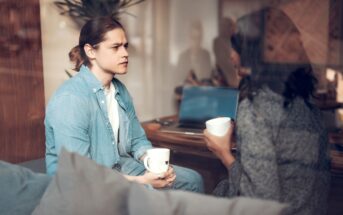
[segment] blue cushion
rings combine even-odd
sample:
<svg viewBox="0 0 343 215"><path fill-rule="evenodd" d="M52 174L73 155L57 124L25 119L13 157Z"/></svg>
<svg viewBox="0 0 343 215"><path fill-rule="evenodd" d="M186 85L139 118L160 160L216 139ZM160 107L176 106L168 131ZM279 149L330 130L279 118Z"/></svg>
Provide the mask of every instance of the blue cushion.
<svg viewBox="0 0 343 215"><path fill-rule="evenodd" d="M35 173L28 169L24 167L17 165L11 164L0 160L0 214L5 215L5 214L12 215L14 214L19 215L24 215L31 214L34 209L39 202L43 194L51 179L50 177L45 174Z"/></svg>

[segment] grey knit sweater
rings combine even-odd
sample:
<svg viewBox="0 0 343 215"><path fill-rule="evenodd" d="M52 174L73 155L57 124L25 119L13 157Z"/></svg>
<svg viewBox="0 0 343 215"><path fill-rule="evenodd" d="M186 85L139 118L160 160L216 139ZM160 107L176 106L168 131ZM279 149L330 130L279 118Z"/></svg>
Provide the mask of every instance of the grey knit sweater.
<svg viewBox="0 0 343 215"><path fill-rule="evenodd" d="M237 133L237 158L229 171L229 178L221 182L214 191L214 195L233 197L238 195L264 199L275 200L290 205L286 214L317 215L326 214L328 193L330 185L329 158L327 140L327 134L321 119L320 111L316 107L309 108L300 97L296 99L286 108L283 107L283 97L267 88L262 88L252 101L245 99L240 103L236 129Z"/></svg>

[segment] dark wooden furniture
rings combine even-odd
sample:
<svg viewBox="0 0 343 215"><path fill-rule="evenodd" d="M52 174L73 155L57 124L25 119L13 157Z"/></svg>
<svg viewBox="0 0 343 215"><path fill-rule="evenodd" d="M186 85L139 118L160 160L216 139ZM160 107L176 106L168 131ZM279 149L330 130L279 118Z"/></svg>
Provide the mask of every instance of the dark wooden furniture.
<svg viewBox="0 0 343 215"><path fill-rule="evenodd" d="M202 135L197 136L186 134L174 134L162 132L161 129L165 123L171 123L177 120L176 116L172 116L168 117L164 117L160 119L141 123L146 132L148 138L155 147L164 147L172 150L171 163L191 168L196 170L203 176L205 183L205 189L206 193L212 192L218 182L226 177L228 173L226 169L219 159L214 156L214 154L207 149L206 144ZM340 129L338 132L329 132L329 141L331 148L330 153L332 161L331 169L333 176L343 177L343 133Z"/></svg>
<svg viewBox="0 0 343 215"><path fill-rule="evenodd" d="M5 0L0 2L0 96L1 100L0 107L0 160L16 163L43 157L45 152L44 119L45 106L44 97L44 89L40 23L40 9L39 0Z"/></svg>
<svg viewBox="0 0 343 215"><path fill-rule="evenodd" d="M216 158L213 153L208 150L203 136L195 136L187 134L176 134L166 133L161 131L161 127L163 126L163 122L170 122L177 119L174 115L170 117L165 117L157 122L153 121L144 122L142 125L146 132L148 138L152 143L156 147L163 147L171 149L171 163L182 166L191 168L199 172L203 176L205 185L205 193L211 193L220 180L226 177L228 173L226 169L219 159Z"/></svg>

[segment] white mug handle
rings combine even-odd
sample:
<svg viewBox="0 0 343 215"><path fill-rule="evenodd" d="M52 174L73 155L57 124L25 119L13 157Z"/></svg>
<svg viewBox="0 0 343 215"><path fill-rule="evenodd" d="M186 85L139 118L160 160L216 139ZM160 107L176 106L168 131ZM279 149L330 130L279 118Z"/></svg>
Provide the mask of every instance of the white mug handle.
<svg viewBox="0 0 343 215"><path fill-rule="evenodd" d="M149 160L150 160L149 156L146 156L144 159L144 165L147 170L151 172L152 172L150 168L149 167Z"/></svg>

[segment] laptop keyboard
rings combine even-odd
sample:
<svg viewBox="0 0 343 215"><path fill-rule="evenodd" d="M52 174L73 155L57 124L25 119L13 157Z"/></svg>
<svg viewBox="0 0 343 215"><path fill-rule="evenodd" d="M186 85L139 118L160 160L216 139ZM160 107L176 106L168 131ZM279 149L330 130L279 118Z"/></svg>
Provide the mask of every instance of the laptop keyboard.
<svg viewBox="0 0 343 215"><path fill-rule="evenodd" d="M181 125L181 123L177 126L180 128L185 128L200 129L205 129L205 124L184 124L182 123Z"/></svg>

